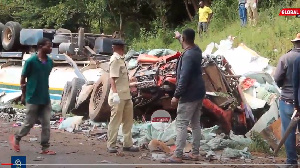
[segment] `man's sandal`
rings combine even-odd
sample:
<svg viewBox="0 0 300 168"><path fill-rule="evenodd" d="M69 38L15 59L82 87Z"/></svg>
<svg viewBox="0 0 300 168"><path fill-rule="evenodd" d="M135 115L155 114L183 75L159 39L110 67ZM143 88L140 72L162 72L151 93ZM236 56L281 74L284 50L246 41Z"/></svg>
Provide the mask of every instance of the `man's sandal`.
<svg viewBox="0 0 300 168"><path fill-rule="evenodd" d="M14 135L12 135L9 137L9 141L11 146L14 151L19 152L20 152L20 145L16 144L16 140Z"/></svg>
<svg viewBox="0 0 300 168"><path fill-rule="evenodd" d="M175 160L171 155L171 157L161 160L161 163L185 163L181 160L182 161Z"/></svg>
<svg viewBox="0 0 300 168"><path fill-rule="evenodd" d="M197 157L192 157L194 156L190 153L185 153L187 154L184 154L182 159L185 160L198 161L199 161L199 157L195 156Z"/></svg>
<svg viewBox="0 0 300 168"><path fill-rule="evenodd" d="M56 152L49 150L43 150L39 153L41 154L54 155L56 155Z"/></svg>

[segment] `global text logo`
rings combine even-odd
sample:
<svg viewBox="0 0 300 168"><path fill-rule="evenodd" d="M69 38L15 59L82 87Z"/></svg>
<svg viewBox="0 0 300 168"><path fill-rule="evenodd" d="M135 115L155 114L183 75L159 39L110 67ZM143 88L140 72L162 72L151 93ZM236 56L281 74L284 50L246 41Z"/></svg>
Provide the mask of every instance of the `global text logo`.
<svg viewBox="0 0 300 168"><path fill-rule="evenodd" d="M285 8L281 10L279 14L279 16L295 16L299 18L300 16L300 8Z"/></svg>

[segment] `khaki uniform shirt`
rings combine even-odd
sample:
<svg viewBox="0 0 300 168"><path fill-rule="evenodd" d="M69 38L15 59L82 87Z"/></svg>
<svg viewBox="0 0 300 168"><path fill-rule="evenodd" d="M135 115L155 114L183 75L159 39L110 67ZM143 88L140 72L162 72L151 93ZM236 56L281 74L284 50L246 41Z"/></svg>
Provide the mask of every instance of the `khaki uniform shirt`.
<svg viewBox="0 0 300 168"><path fill-rule="evenodd" d="M126 100L131 99L129 84L128 70L127 70L125 61L124 60L119 54L114 52L112 56L111 57L109 67L110 73L109 71L110 78L114 77L118 79L115 80L117 92L120 98L121 99ZM109 99L109 101L112 97L113 91L110 88Z"/></svg>

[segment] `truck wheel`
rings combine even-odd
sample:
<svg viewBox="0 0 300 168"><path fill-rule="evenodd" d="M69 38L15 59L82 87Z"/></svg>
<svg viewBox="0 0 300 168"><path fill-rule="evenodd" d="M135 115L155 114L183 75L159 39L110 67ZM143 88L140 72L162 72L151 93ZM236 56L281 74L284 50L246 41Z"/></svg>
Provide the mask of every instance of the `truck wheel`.
<svg viewBox="0 0 300 168"><path fill-rule="evenodd" d="M101 75L100 79L95 83L92 93L89 105L89 115L90 119L96 122L105 122L109 120L110 116L110 107L108 104L108 96L110 88L109 78L108 73L104 72Z"/></svg>
<svg viewBox="0 0 300 168"><path fill-rule="evenodd" d="M62 109L62 113L64 117L66 115L66 111L63 110L65 106L68 96L69 93L71 88L71 83L69 80L65 85L63 91L61 99L60 105Z"/></svg>
<svg viewBox="0 0 300 168"><path fill-rule="evenodd" d="M5 26L3 26L5 25L0 22L0 40L2 36L2 32ZM2 48L2 41L0 44L0 51Z"/></svg>
<svg viewBox="0 0 300 168"><path fill-rule="evenodd" d="M62 114L64 118L68 112L69 113L73 108L75 108L76 101L76 97L81 89L81 87L85 84L85 80L78 78L73 78L72 82L69 84L71 84L69 88L66 85L67 89L65 93L64 93L65 95L63 100L62 101L63 105L62 106ZM68 84L69 83L65 84L68 85Z"/></svg>
<svg viewBox="0 0 300 168"><path fill-rule="evenodd" d="M20 45L20 32L22 28L20 24L17 22L10 21L6 23L4 29L3 29L1 37L3 49L7 50L7 51L15 49Z"/></svg>

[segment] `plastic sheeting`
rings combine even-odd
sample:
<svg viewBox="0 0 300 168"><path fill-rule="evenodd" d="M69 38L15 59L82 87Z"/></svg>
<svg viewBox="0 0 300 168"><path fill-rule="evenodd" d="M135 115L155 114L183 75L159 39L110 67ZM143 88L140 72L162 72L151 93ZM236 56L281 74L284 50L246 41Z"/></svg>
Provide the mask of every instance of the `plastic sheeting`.
<svg viewBox="0 0 300 168"><path fill-rule="evenodd" d="M245 98L247 102L251 108L252 109L254 110L257 109L263 108L266 104L267 102L264 100L259 99L247 93L244 93Z"/></svg>
<svg viewBox="0 0 300 168"><path fill-rule="evenodd" d="M172 146L176 139L176 119L171 124L161 123L156 123L161 125L161 129L156 129L155 129L151 123L139 124L135 124L132 129L132 135L135 142L140 145L146 142L148 143L154 139L167 143ZM225 134L216 135L216 131L218 130L219 126L215 126L210 128L206 128L201 130L202 137L201 144L201 148L204 150L216 150L223 149L229 145L230 147L235 148L240 148L248 145L252 142L251 139L240 136L234 135L232 131L230 133L229 139L225 139ZM120 142L123 142L122 131L121 126L118 133ZM189 141L193 140L191 134L188 134L187 140Z"/></svg>
<svg viewBox="0 0 300 168"><path fill-rule="evenodd" d="M232 158L239 158L243 157L247 159L251 159L252 157L250 152L249 152L247 147L246 146L243 150L239 150L230 148L225 148L222 154L223 157Z"/></svg>
<svg viewBox="0 0 300 168"><path fill-rule="evenodd" d="M269 110L264 114L260 117L260 118L251 129L246 135L248 137L252 136L251 135L251 132L255 132L254 131L259 133L268 126L269 123L270 125L270 121L274 120L275 119L276 121L279 117L279 112L278 105L279 105L277 101L274 101L271 106Z"/></svg>
<svg viewBox="0 0 300 168"><path fill-rule="evenodd" d="M216 135L216 131L218 130L219 126L215 126L210 128L201 129L202 139L200 142L200 149L204 151L221 150L227 147L237 149L241 149L245 147L245 146L249 146L251 142L252 142L250 138L245 138L241 136L234 135L232 131L230 133L229 138L225 139L225 134ZM173 145L176 139L176 119L171 124L167 124L161 123L161 129L155 129L151 123L141 124L137 124L133 126L132 131L134 141L138 146L144 143L148 143L153 139L161 141L169 145ZM123 143L123 139L121 129L119 129L119 140ZM188 134L188 141L191 142L192 138L191 134Z"/></svg>
<svg viewBox="0 0 300 168"><path fill-rule="evenodd" d="M233 148L236 149L240 149L250 145L252 141L251 140L250 138L245 138L242 136L234 135L232 131L231 130L229 138L225 138L225 134L222 133L222 134L214 136L207 136L210 135L218 129L219 128L215 126L202 131L204 137L206 137L208 138L200 141L201 144L200 149L205 151L216 150L221 150L227 147Z"/></svg>
<svg viewBox="0 0 300 168"><path fill-rule="evenodd" d="M257 94L257 98L265 101L269 104L271 104L272 103L275 98L276 100L277 95L274 93L270 93L267 89L263 87L260 87L256 89Z"/></svg>
<svg viewBox="0 0 300 168"><path fill-rule="evenodd" d="M79 129L79 126L82 122L83 116L73 116L75 117L70 117L66 119L61 123L60 124L58 128L59 129L63 129L68 131L69 132L73 132L74 129L77 130Z"/></svg>
<svg viewBox="0 0 300 168"><path fill-rule="evenodd" d="M225 40L221 40L219 45L215 43L216 44L213 43L209 44L204 52L204 57L207 55L211 54L216 55L223 55L229 63L231 66L236 75L242 75L248 72L258 72L262 71L268 67L269 59L260 56L254 51L249 48L245 45L244 44L240 44L237 48L232 48L233 42L234 41L230 38L229 38ZM214 47L218 49L217 50L216 52L212 53Z"/></svg>
<svg viewBox="0 0 300 168"><path fill-rule="evenodd" d="M225 134L222 134L214 138L207 142L207 145L210 146L211 151L212 150L221 150L225 148L226 146L225 147L223 143L222 145L223 139L224 141Z"/></svg>
<svg viewBox="0 0 300 168"><path fill-rule="evenodd" d="M217 125L213 126L215 127L206 128L201 130L201 134L202 134L204 140L207 141L208 141L214 138L215 136L216 138L216 131L218 130L219 126Z"/></svg>
<svg viewBox="0 0 300 168"><path fill-rule="evenodd" d="M243 91L248 104L250 105L251 109L256 109L263 108L267 102L268 105L270 105L279 97L279 93L276 87L277 86L272 85L267 82L265 84L261 84L259 83L254 86L249 87L248 89ZM243 85L243 82L242 83Z"/></svg>
<svg viewBox="0 0 300 168"><path fill-rule="evenodd" d="M155 129L151 123L139 124L135 124L132 129L132 135L135 143L139 145L144 143L147 142L147 143L154 139L164 142L167 142L171 140L175 140L176 136L176 130L175 119L172 123L168 124L164 123L161 123L161 128L163 129ZM121 126L118 133L120 141L123 142L122 131ZM158 128L158 125L156 125L156 128Z"/></svg>
<svg viewBox="0 0 300 168"><path fill-rule="evenodd" d="M258 118L261 117L260 113L261 114L265 113L272 104L273 103L278 99L280 92L280 90L276 84L274 80L270 74L266 72L249 72L243 75L239 80L241 86L242 85L244 84L244 80L249 78L253 79L257 81L250 87L244 90L243 89L245 99L252 110L259 110L256 113Z"/></svg>
<svg viewBox="0 0 300 168"><path fill-rule="evenodd" d="M60 102L58 101L52 101L51 107L52 105L52 110L55 112L61 112L62 108L61 110Z"/></svg>

